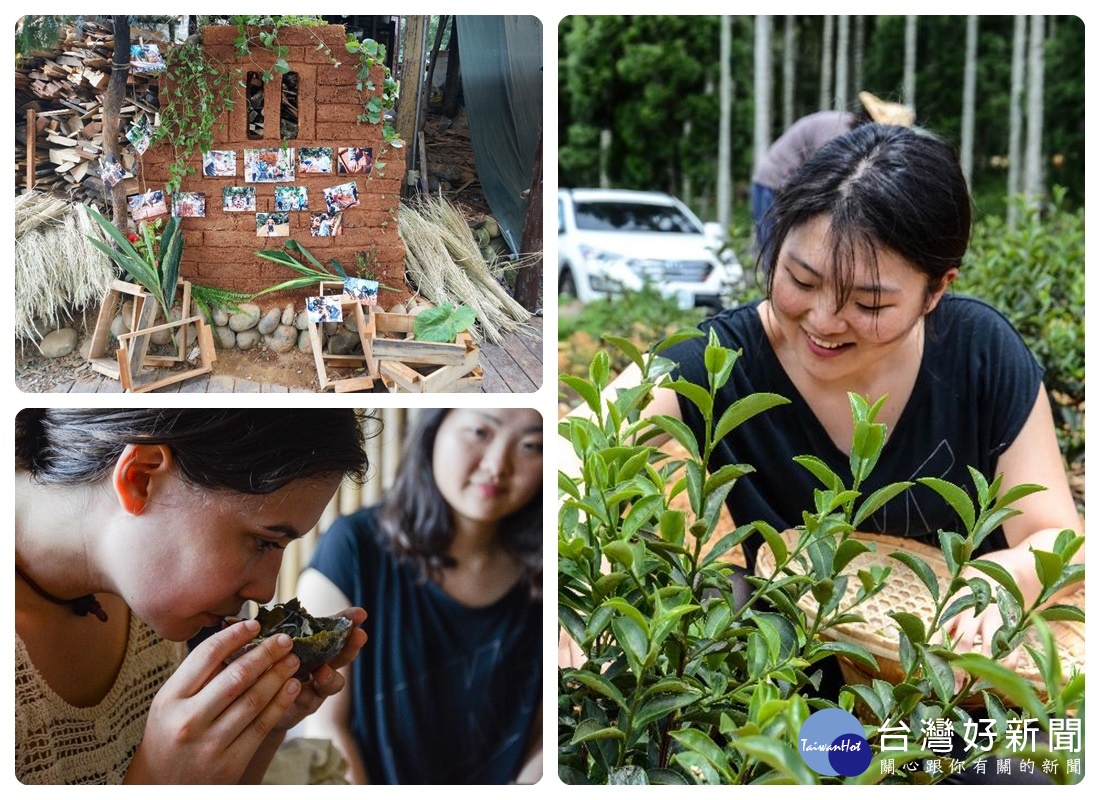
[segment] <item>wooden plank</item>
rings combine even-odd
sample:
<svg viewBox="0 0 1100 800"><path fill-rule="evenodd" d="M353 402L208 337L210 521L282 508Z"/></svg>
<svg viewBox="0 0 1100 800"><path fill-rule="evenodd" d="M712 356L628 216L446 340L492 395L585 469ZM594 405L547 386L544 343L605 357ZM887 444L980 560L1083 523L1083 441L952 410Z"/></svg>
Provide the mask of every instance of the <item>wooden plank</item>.
<svg viewBox="0 0 1100 800"><path fill-rule="evenodd" d="M178 386L178 392L181 394L202 394L207 392L211 381L211 376L207 375L196 376L181 381Z"/></svg>
<svg viewBox="0 0 1100 800"><path fill-rule="evenodd" d="M379 370L382 376L389 378L397 385L398 389L411 393L422 393L422 376L410 368L398 362L388 361L379 361Z"/></svg>
<svg viewBox="0 0 1100 800"><path fill-rule="evenodd" d="M399 361L406 363L436 365L446 365L459 364L466 361L467 353L464 345L455 343L451 344L419 341L377 338L372 341L372 352L375 358Z"/></svg>
<svg viewBox="0 0 1100 800"><path fill-rule="evenodd" d="M379 333L383 332L404 333L412 333L414 329L415 316L407 314L399 314L383 312L372 312L371 315L375 320L376 324L376 328Z"/></svg>
<svg viewBox="0 0 1100 800"><path fill-rule="evenodd" d="M195 376L210 372L211 368L208 366L203 366L178 375L172 375L162 379L153 381L133 388L132 391L137 392L149 392L160 388L186 379Z"/></svg>
<svg viewBox="0 0 1100 800"><path fill-rule="evenodd" d="M232 377L225 375L211 375L209 381L207 389L207 393L231 393L234 391L235 381Z"/></svg>
<svg viewBox="0 0 1100 800"><path fill-rule="evenodd" d="M367 376L353 378L336 381L334 385L335 392L339 393L358 392L365 392L372 391L374 387L374 378Z"/></svg>
<svg viewBox="0 0 1100 800"><path fill-rule="evenodd" d="M524 344L522 338L512 335L505 343L504 350L519 367L531 380L536 387L541 385L543 372L541 359L536 359Z"/></svg>
<svg viewBox="0 0 1100 800"><path fill-rule="evenodd" d="M365 313L361 304L357 304L355 313L358 330L368 373L373 378L379 378L378 363L373 351L373 341L376 334L376 315L372 313Z"/></svg>
<svg viewBox="0 0 1100 800"><path fill-rule="evenodd" d="M89 363L92 370L105 376L113 380L120 380L120 369L117 360L112 360L104 357L91 359Z"/></svg>
<svg viewBox="0 0 1100 800"><path fill-rule="evenodd" d="M480 367L484 374L481 388L483 392L490 393L505 393L510 391L507 384L492 365L482 358Z"/></svg>
<svg viewBox="0 0 1100 800"><path fill-rule="evenodd" d="M261 385L261 393L288 393L288 387L265 383Z"/></svg>
<svg viewBox="0 0 1100 800"><path fill-rule="evenodd" d="M27 154L27 163L25 179L25 186L27 191L33 190L35 176L34 167L36 159L36 144L37 134L35 117L36 113L32 107L26 110L27 134L26 150Z"/></svg>
<svg viewBox="0 0 1100 800"><path fill-rule="evenodd" d="M322 391L328 388L329 382L327 377L323 349L323 345L317 324L309 319L308 325L314 358L320 387Z"/></svg>
<svg viewBox="0 0 1100 800"><path fill-rule="evenodd" d="M513 360L508 351L498 345L486 343L482 345L482 363L491 363L511 392L532 392L537 388L519 365Z"/></svg>
<svg viewBox="0 0 1100 800"><path fill-rule="evenodd" d="M423 379L423 392L435 392L452 391L453 384L477 368L479 361L479 351L475 349L469 352L463 362L455 365L441 367Z"/></svg>
<svg viewBox="0 0 1100 800"><path fill-rule="evenodd" d="M98 375L83 375L75 380L69 392L76 393L95 393L103 382L103 377Z"/></svg>

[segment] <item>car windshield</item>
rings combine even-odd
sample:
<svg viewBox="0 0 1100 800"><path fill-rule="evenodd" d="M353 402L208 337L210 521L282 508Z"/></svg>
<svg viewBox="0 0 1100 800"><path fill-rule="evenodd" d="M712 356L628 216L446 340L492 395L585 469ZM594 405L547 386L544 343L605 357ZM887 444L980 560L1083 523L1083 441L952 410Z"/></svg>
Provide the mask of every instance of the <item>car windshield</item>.
<svg viewBox="0 0 1100 800"><path fill-rule="evenodd" d="M695 234L700 232L693 222L678 209L672 206L647 203L615 201L583 201L575 203L576 227L582 230Z"/></svg>

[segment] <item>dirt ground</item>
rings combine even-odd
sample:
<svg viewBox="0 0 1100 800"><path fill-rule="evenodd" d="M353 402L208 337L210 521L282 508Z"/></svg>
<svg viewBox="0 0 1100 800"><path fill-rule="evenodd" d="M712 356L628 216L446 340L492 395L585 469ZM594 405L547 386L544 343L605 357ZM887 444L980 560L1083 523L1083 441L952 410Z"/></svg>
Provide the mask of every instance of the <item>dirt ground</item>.
<svg viewBox="0 0 1100 800"><path fill-rule="evenodd" d="M319 384L315 365L311 354L304 354L296 350L283 355L264 348L249 351L217 350L217 359L212 365L211 376L223 375L256 383L319 391ZM76 351L66 356L52 359L43 357L33 344L14 342L15 384L20 391L31 393L66 391L75 381L93 376L88 361ZM83 345L90 333L79 320L76 324ZM171 374L166 370L162 370L157 376Z"/></svg>

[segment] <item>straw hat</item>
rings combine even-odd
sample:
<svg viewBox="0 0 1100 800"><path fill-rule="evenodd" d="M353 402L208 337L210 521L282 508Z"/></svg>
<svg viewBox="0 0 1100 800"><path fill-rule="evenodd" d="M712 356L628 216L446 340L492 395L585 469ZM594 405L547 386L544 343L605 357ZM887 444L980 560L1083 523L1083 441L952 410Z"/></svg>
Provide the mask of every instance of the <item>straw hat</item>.
<svg viewBox="0 0 1100 800"><path fill-rule="evenodd" d="M915 111L903 104L885 101L866 91L861 91L858 96L862 104L874 122L884 124L908 127L912 126L915 120Z"/></svg>

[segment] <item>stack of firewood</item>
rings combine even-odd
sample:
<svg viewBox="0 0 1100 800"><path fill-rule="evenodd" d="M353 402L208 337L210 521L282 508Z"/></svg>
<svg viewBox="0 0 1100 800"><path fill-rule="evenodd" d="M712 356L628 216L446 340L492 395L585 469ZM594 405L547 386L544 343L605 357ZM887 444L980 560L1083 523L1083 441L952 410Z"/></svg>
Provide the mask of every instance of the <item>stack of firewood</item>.
<svg viewBox="0 0 1100 800"><path fill-rule="evenodd" d="M16 188L18 192L38 191L62 195L79 203L103 198L104 186L99 176L99 162L104 153L102 104L110 76L114 47L114 38L109 26L86 20L80 29L68 28L54 52L30 57L16 67ZM158 111L156 76L129 73L127 97L121 110L119 150L120 161L129 173L137 157L124 136L135 116L144 113L154 122ZM144 31L132 31L133 43L159 41L154 35Z"/></svg>

